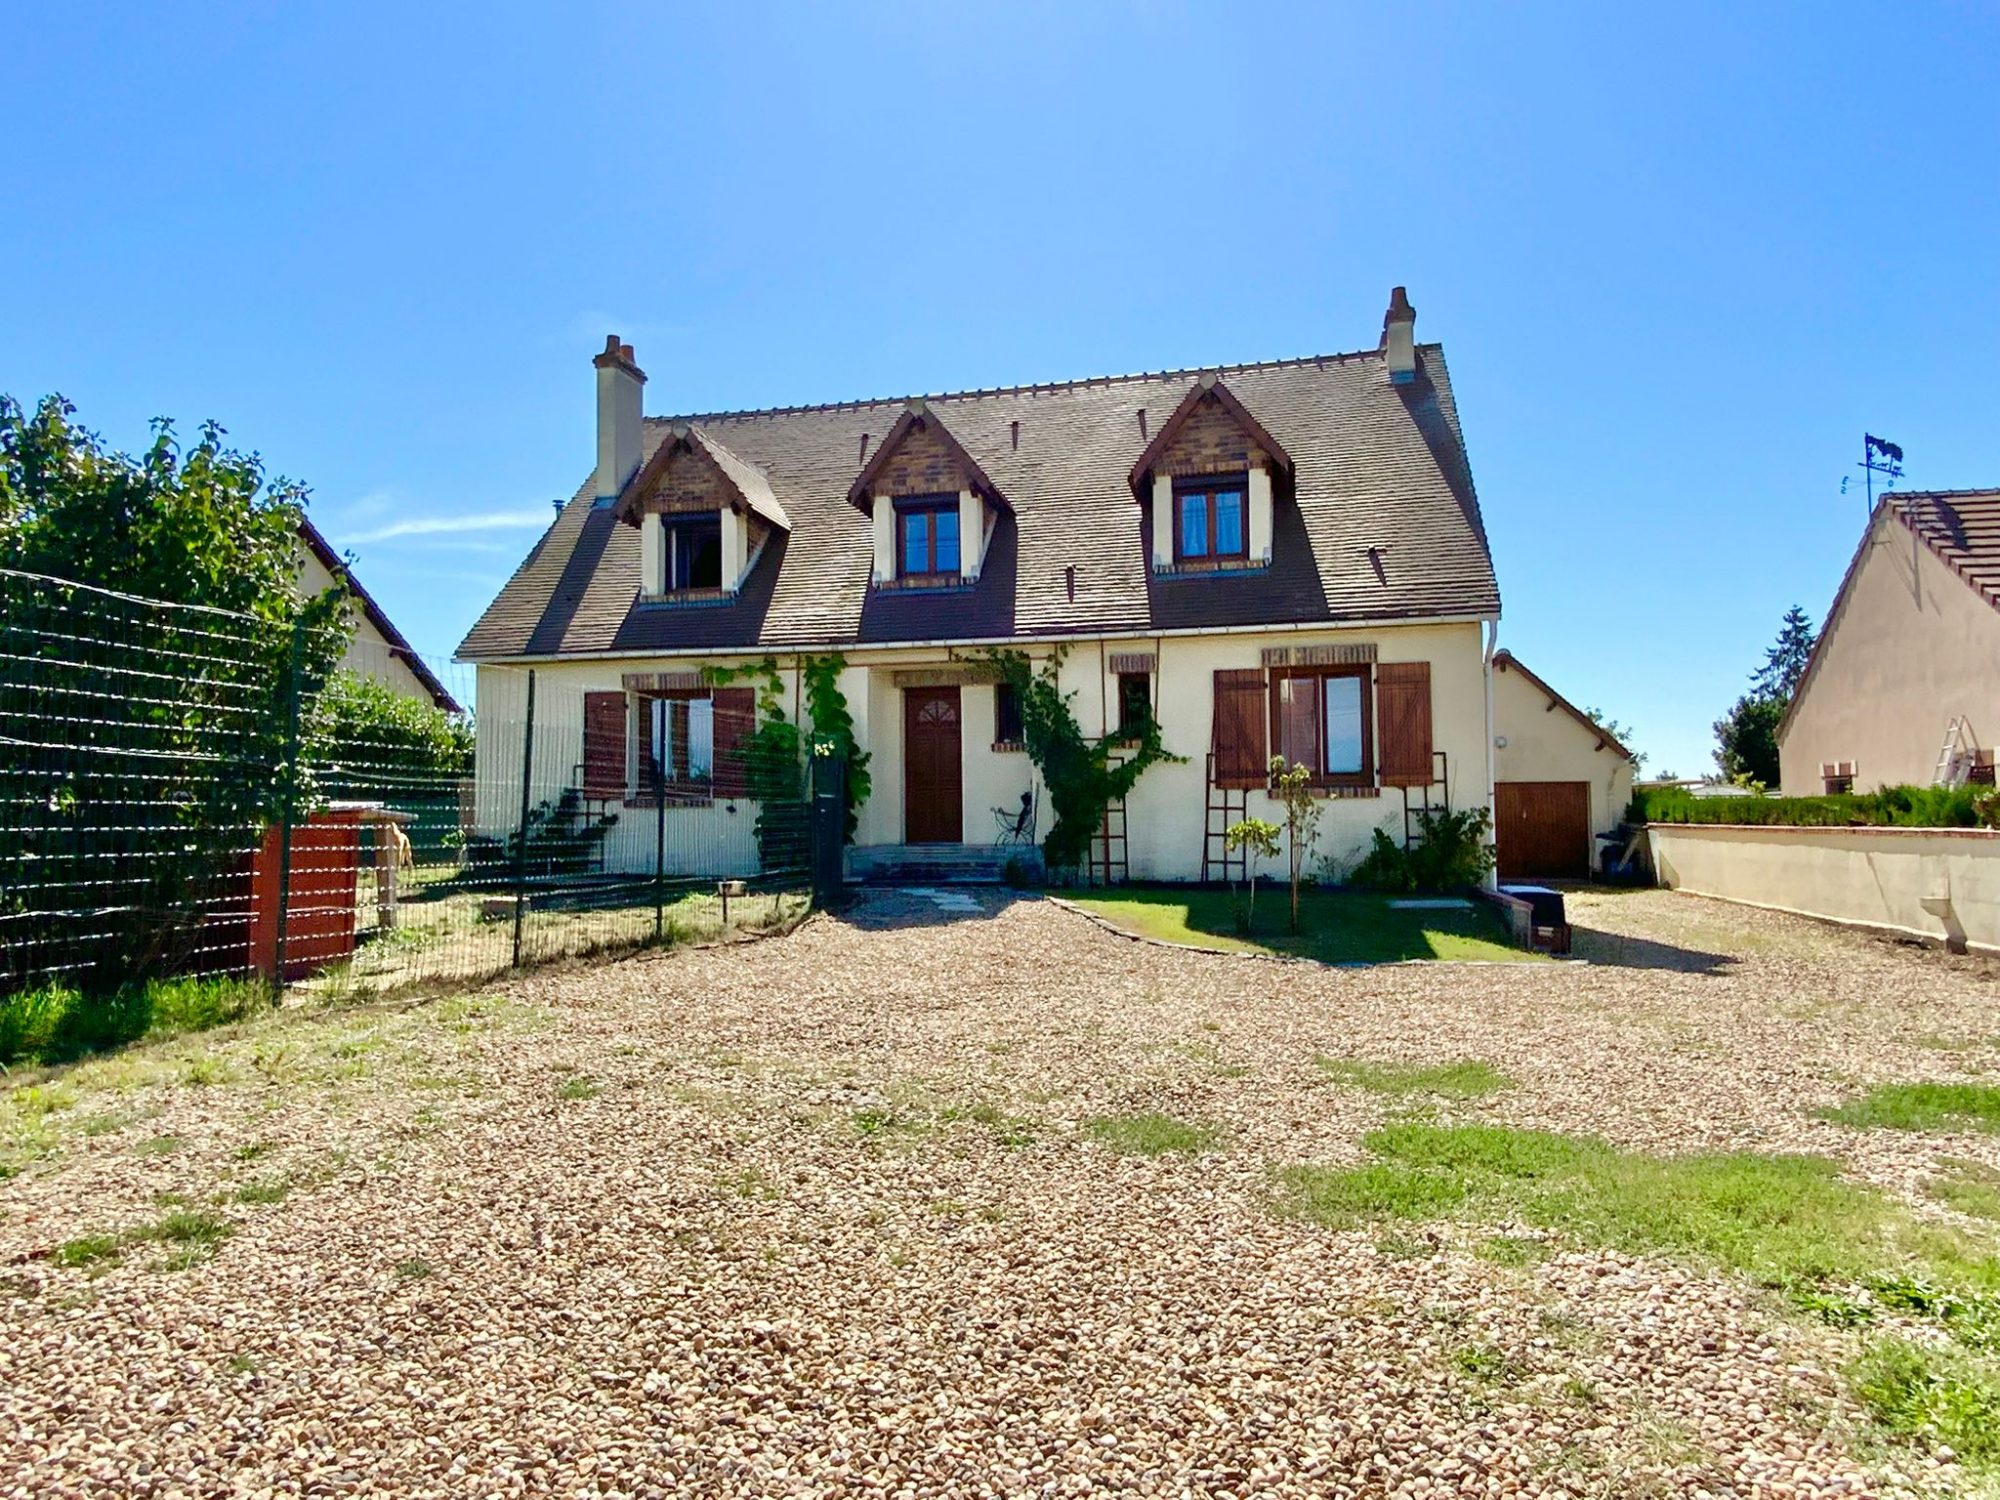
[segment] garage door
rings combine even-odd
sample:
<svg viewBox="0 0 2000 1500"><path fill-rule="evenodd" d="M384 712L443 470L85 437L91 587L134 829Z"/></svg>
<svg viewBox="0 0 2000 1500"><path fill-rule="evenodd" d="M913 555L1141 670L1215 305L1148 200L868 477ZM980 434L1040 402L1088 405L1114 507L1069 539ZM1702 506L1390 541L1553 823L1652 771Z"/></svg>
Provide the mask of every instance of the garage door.
<svg viewBox="0 0 2000 1500"><path fill-rule="evenodd" d="M1589 782L1496 782L1496 838L1499 876L1504 879L1529 878L1587 879L1590 869Z"/></svg>

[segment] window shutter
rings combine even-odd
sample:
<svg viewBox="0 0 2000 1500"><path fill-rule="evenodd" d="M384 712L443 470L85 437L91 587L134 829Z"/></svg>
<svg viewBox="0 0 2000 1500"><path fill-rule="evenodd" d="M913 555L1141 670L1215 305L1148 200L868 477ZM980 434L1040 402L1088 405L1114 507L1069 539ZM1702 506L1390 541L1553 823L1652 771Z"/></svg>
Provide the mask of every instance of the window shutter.
<svg viewBox="0 0 2000 1500"><path fill-rule="evenodd" d="M1380 663L1377 668L1376 720L1379 727L1381 782L1388 786L1420 787L1430 785L1435 778L1433 763L1430 669L1428 662Z"/></svg>
<svg viewBox="0 0 2000 1500"><path fill-rule="evenodd" d="M1262 669L1220 669L1214 672L1214 712L1212 742L1215 785L1234 788L1261 788L1268 784L1265 675Z"/></svg>
<svg viewBox="0 0 2000 1500"><path fill-rule="evenodd" d="M722 798L742 798L749 794L749 743L755 728L755 690L742 687L717 688L712 695L713 725L713 795Z"/></svg>
<svg viewBox="0 0 2000 1500"><path fill-rule="evenodd" d="M583 794L590 799L623 799L627 785L627 696L623 691L585 692L583 735Z"/></svg>

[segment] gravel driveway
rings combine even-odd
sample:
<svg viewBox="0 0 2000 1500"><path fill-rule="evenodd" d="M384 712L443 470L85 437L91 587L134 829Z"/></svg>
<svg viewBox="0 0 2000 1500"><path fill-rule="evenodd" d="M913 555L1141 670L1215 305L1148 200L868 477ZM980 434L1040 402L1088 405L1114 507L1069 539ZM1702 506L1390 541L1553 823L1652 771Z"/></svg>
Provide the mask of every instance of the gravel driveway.
<svg viewBox="0 0 2000 1500"><path fill-rule="evenodd" d="M1828 1494L1949 1483L1936 1458L1864 1445L1835 1375L1853 1347L1725 1277L1581 1249L1510 1267L1477 1256L1473 1229L1330 1231L1272 1211L1274 1166L1350 1162L1393 1102L1333 1080L1314 1058L1489 1061L1516 1086L1443 1114L1598 1134L1632 1148L1819 1151L1914 1204L1944 1142L1820 1123L1811 1114L1864 1079L1955 1078L2000 1062L1993 967L1664 892L1575 898L1584 963L1330 970L1142 946L1046 902L979 896L972 912L882 892L844 919L817 916L790 937L537 975L472 995L393 1008L302 1012L92 1063L15 1100L37 1155L0 1188L0 1495L925 1495ZM1196 1154L1118 1155L1085 1122L1149 1111L1213 1129L1214 1148ZM1950 1153L2000 1165L1991 1136L1952 1139ZM205 1214L213 1253L162 1227Z"/></svg>

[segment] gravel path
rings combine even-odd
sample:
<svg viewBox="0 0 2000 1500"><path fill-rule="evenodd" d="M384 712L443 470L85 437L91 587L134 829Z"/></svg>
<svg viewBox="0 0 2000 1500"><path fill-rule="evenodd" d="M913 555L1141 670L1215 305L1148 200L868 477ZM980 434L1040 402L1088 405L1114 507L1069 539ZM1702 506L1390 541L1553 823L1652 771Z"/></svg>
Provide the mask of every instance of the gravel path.
<svg viewBox="0 0 2000 1500"><path fill-rule="evenodd" d="M538 975L472 996L394 1008L296 1013L87 1065L15 1098L15 1123L39 1154L0 1188L0 1495L1657 1495L1848 1495L1950 1485L1950 1464L1861 1445L1834 1372L1852 1348L1726 1279L1659 1262L1584 1251L1508 1268L1472 1254L1483 1229L1330 1232L1271 1211L1274 1165L1355 1160L1385 1101L1331 1081L1313 1058L1487 1060L1518 1086L1448 1113L1601 1135L1633 1148L1821 1151L1914 1204L1941 1151L2000 1167L1996 1140L1845 1131L1811 1116L1863 1080L1961 1076L2000 1062L1996 968L1664 892L1574 898L1584 964L1319 969L1178 952L1126 941L1048 903L981 895L969 914L924 895L875 894L847 919L816 918L788 938ZM121 1257L61 1265L63 1243L158 1223L178 1210L215 1214L232 1229L208 1258L171 1270L174 1242L131 1240ZM1093 1117L1152 1111L1216 1128L1217 1147L1199 1155L1117 1156L1080 1128Z"/></svg>

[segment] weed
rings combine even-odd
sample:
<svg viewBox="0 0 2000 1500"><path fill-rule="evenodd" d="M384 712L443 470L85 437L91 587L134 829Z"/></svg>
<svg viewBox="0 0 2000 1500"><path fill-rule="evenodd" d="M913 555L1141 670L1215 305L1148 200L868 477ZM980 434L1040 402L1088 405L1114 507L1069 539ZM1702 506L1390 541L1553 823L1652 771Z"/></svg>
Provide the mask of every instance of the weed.
<svg viewBox="0 0 2000 1500"><path fill-rule="evenodd" d="M182 1143L178 1137L166 1135L149 1138L135 1144L131 1149L133 1154L145 1156L171 1155L179 1151Z"/></svg>
<svg viewBox="0 0 2000 1500"><path fill-rule="evenodd" d="M428 1279L434 1274L434 1268L426 1261L415 1257L398 1262L394 1269L394 1273L399 1280L408 1281Z"/></svg>
<svg viewBox="0 0 2000 1500"><path fill-rule="evenodd" d="M293 1185L289 1179L283 1176L272 1176L244 1183L237 1188L234 1195L236 1202L257 1205L282 1203L292 1190Z"/></svg>
<svg viewBox="0 0 2000 1500"><path fill-rule="evenodd" d="M114 1235L97 1234L83 1236L64 1242L53 1251L52 1260L58 1266L68 1268L82 1268L101 1262L115 1262L121 1258L123 1246L119 1237Z"/></svg>
<svg viewBox="0 0 2000 1500"><path fill-rule="evenodd" d="M1459 1372L1477 1380L1512 1383L1520 1378L1522 1372L1516 1362L1497 1346L1489 1343L1475 1343L1458 1346L1451 1354L1451 1363Z"/></svg>
<svg viewBox="0 0 2000 1500"><path fill-rule="evenodd" d="M1148 1112L1133 1115L1098 1117L1085 1122L1083 1128L1086 1135L1120 1154L1151 1156L1166 1154L1196 1154L1213 1148L1219 1141L1219 1131L1213 1127L1184 1122L1160 1113Z"/></svg>
<svg viewBox="0 0 2000 1500"><path fill-rule="evenodd" d="M718 1179L718 1186L738 1197L767 1201L774 1200L780 1196L777 1187L764 1172L754 1167L747 1167L736 1172L725 1174Z"/></svg>
<svg viewBox="0 0 2000 1500"><path fill-rule="evenodd" d="M224 1058L210 1054L201 1054L187 1059L181 1071L181 1082L191 1086L203 1087L232 1082L235 1076L234 1070Z"/></svg>
<svg viewBox="0 0 2000 1500"><path fill-rule="evenodd" d="M260 1368L259 1362L252 1356L240 1353L231 1357L228 1363L229 1372L236 1375L256 1374Z"/></svg>
<svg viewBox="0 0 2000 1500"><path fill-rule="evenodd" d="M1378 1237L1373 1243L1372 1248L1385 1259L1398 1260L1418 1260L1431 1258L1437 1253L1438 1245L1426 1237L1395 1232L1389 1232Z"/></svg>
<svg viewBox="0 0 2000 1500"><path fill-rule="evenodd" d="M1541 1241L1508 1235L1494 1235L1481 1240L1474 1248L1474 1254L1479 1258L1500 1266L1517 1268L1535 1265L1546 1259L1549 1251Z"/></svg>
<svg viewBox="0 0 2000 1500"><path fill-rule="evenodd" d="M1912 1130L1939 1130L1973 1128L1988 1131L2000 1130L2000 1087L1980 1084L1920 1082L1882 1085L1841 1105L1821 1112L1821 1118L1859 1128L1886 1128Z"/></svg>
<svg viewBox="0 0 2000 1500"><path fill-rule="evenodd" d="M73 1268L117 1263L127 1249L150 1242L170 1247L161 1264L163 1269L183 1269L209 1257L218 1243L234 1230L225 1219L192 1209L179 1208L152 1223L135 1226L113 1234L100 1234L81 1237L64 1243L52 1255L56 1265Z"/></svg>
<svg viewBox="0 0 2000 1500"><path fill-rule="evenodd" d="M1948 1160L1942 1164L1946 1170L1928 1185L1928 1192L1939 1201L1967 1216L2000 1221L2000 1171L1964 1160Z"/></svg>
<svg viewBox="0 0 2000 1500"><path fill-rule="evenodd" d="M1461 1060L1442 1064L1382 1063L1316 1057L1316 1065L1337 1082L1377 1093L1398 1096L1426 1094L1442 1098L1466 1100L1488 1096L1512 1086L1512 1080L1481 1060Z"/></svg>
<svg viewBox="0 0 2000 1500"><path fill-rule="evenodd" d="M2000 1458L2000 1380L1958 1352L1899 1340L1885 1340L1864 1353L1848 1370L1851 1387L1880 1426L1895 1437L1950 1445L1963 1459L1979 1462Z"/></svg>
<svg viewBox="0 0 2000 1500"><path fill-rule="evenodd" d="M602 1086L595 1080L586 1076L579 1075L563 1079L557 1086L556 1093L560 1099L574 1101L587 1100L597 1097L602 1091Z"/></svg>

